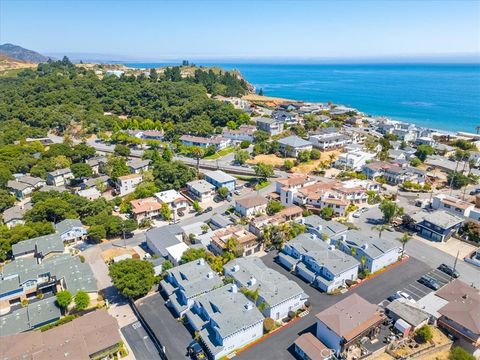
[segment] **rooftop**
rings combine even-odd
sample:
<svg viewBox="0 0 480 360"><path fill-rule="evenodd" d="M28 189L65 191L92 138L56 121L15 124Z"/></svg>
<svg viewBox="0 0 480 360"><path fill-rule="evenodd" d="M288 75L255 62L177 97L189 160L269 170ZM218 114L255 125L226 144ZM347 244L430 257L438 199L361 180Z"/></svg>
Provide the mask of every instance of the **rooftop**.
<svg viewBox="0 0 480 360"><path fill-rule="evenodd" d="M201 194L210 192L214 190L215 188L214 186L205 180L193 180L195 181L188 182L187 185L189 188L193 189Z"/></svg>
<svg viewBox="0 0 480 360"><path fill-rule="evenodd" d="M236 181L236 178L220 170L217 170L213 171L208 171L204 173L205 178L210 178L219 183L223 183L234 182Z"/></svg>
<svg viewBox="0 0 480 360"><path fill-rule="evenodd" d="M290 146L294 148L301 147L310 146L313 144L312 143L297 136L293 135L278 140L278 143L285 146Z"/></svg>
<svg viewBox="0 0 480 360"><path fill-rule="evenodd" d="M32 208L32 204L30 203L26 203L25 205L21 206L14 206L5 210L2 215L2 216L4 223L7 223L13 220L19 220L23 219L23 217L24 213Z"/></svg>
<svg viewBox="0 0 480 360"><path fill-rule="evenodd" d="M244 208L248 209L253 207L265 205L268 203L268 200L264 197L260 195L254 195L250 196L239 199L236 200L236 204L238 204Z"/></svg>
<svg viewBox="0 0 480 360"><path fill-rule="evenodd" d="M153 197L148 197L150 198L136 199L129 202L132 206L132 211L134 214L138 214L147 212L152 211L156 211L160 210L161 206L161 204Z"/></svg>
<svg viewBox="0 0 480 360"><path fill-rule="evenodd" d="M441 210L428 213L421 212L419 217L426 221L430 223L441 227L447 229L457 225L463 222L462 218L451 213L447 211Z"/></svg>
<svg viewBox="0 0 480 360"><path fill-rule="evenodd" d="M168 190L156 193L155 196L159 201L165 203L169 204L175 201L176 200L181 199L186 200L179 192L173 189L169 190Z"/></svg>
<svg viewBox="0 0 480 360"><path fill-rule="evenodd" d="M353 246L359 248L361 248L363 252L372 258L377 258L390 251L394 249L400 249L399 243L393 240L382 238L375 236L370 235L368 236L364 233L360 231L356 230L350 230L336 238L342 240L345 236L345 243L349 246Z"/></svg>
<svg viewBox="0 0 480 360"><path fill-rule="evenodd" d="M399 317L404 320L412 326L415 327L419 326L427 320L429 319L430 315L429 313L423 310L416 304L414 304L404 298L400 298L395 300L386 306L387 311L391 312L395 314Z"/></svg>
<svg viewBox="0 0 480 360"><path fill-rule="evenodd" d="M14 257L20 255L24 253L35 252L42 254L43 257L52 252L64 252L64 244L59 234L54 233L26 240L24 240L12 245L12 253Z"/></svg>
<svg viewBox="0 0 480 360"><path fill-rule="evenodd" d="M149 165L150 161L149 160L145 160L138 158L132 158L127 161L127 166L134 169L140 169L145 167Z"/></svg>
<svg viewBox="0 0 480 360"><path fill-rule="evenodd" d="M71 172L70 168L62 168L64 169L59 169L52 172L49 172L48 175L55 177L60 176L67 175L65 174L70 174Z"/></svg>
<svg viewBox="0 0 480 360"><path fill-rule="evenodd" d="M78 219L66 219L56 224L55 225L56 230L60 235L72 230L72 229L77 228L84 228L82 222Z"/></svg>
<svg viewBox="0 0 480 360"><path fill-rule="evenodd" d="M307 355L309 359L314 360L324 360L330 357L330 355L325 356L321 354L327 354L328 347L319 340L316 336L311 333L304 333L297 338L294 343L300 349Z"/></svg>

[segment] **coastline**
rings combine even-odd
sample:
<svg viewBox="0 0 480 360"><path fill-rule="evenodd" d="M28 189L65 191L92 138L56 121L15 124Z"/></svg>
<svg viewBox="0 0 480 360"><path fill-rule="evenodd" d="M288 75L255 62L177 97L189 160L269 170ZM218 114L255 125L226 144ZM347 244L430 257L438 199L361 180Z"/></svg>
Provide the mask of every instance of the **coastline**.
<svg viewBox="0 0 480 360"><path fill-rule="evenodd" d="M247 64L217 63L205 64L201 63L196 65L220 67L226 70L238 70L247 81L258 89L262 89L266 95L276 98L313 103L325 103L329 101L356 109L373 117L385 117L395 121L411 123L424 128L434 129L444 133L468 132L476 133L476 126L480 125L480 65L476 64L379 64L363 64L359 65L343 64ZM134 69L173 65L164 63L127 63L122 63Z"/></svg>

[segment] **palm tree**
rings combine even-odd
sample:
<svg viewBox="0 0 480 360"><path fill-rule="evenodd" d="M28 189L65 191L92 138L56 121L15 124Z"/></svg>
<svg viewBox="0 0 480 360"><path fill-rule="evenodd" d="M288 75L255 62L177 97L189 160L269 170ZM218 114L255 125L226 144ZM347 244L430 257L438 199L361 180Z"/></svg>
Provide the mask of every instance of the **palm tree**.
<svg viewBox="0 0 480 360"><path fill-rule="evenodd" d="M377 230L379 233L379 238L381 238L383 231L387 229L388 227L389 229L389 225L383 224L379 225L377 225L372 227L372 229Z"/></svg>
<svg viewBox="0 0 480 360"><path fill-rule="evenodd" d="M350 248L350 252L351 256L355 257L357 253L357 249L355 247L351 247L353 248Z"/></svg>
<svg viewBox="0 0 480 360"><path fill-rule="evenodd" d="M360 259L360 262L363 270L364 266L365 268L366 260L367 260L365 256L366 255L362 255Z"/></svg>
<svg viewBox="0 0 480 360"><path fill-rule="evenodd" d="M475 160L473 159L469 159L468 162L469 166L468 175L467 175L470 180L470 174L471 176L472 169L475 165ZM465 200L466 189L467 189L468 184L466 184L463 190L462 200Z"/></svg>
<svg viewBox="0 0 480 360"><path fill-rule="evenodd" d="M199 171L199 163L200 159L204 156L204 152L203 149L197 146L193 148L192 151L193 156L195 157L197 161L197 166L196 164L197 170L197 174Z"/></svg>
<svg viewBox="0 0 480 360"><path fill-rule="evenodd" d="M404 233L401 238L398 239L402 245L402 258L404 257L405 249L406 244L413 238L407 233Z"/></svg>
<svg viewBox="0 0 480 360"><path fill-rule="evenodd" d="M455 153L454 158L456 162L456 165L454 173L451 178L450 183L450 195L452 194L453 188L453 181L457 172L459 164L459 162L463 160L464 156L464 152L461 150L457 149L457 150Z"/></svg>

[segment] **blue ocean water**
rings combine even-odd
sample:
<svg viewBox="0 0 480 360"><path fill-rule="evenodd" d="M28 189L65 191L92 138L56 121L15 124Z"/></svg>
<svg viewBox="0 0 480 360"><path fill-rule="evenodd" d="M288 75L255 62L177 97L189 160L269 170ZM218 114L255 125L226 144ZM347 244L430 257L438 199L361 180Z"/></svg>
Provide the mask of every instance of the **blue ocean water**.
<svg viewBox="0 0 480 360"><path fill-rule="evenodd" d="M258 89L262 87L265 95L300 100L318 102L332 102L356 108L370 115L383 115L393 119L406 121L423 126L442 130L475 132L480 123L480 64L342 64L338 65L294 64L198 63L198 65L219 66L225 69L238 69L246 79ZM161 63L130 63L125 65L134 67L147 68L166 65Z"/></svg>

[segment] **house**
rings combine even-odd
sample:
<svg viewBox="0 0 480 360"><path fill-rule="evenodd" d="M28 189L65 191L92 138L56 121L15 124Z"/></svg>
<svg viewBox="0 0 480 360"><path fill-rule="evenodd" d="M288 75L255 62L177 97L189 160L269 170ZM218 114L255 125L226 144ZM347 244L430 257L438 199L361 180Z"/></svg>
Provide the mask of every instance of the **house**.
<svg viewBox="0 0 480 360"><path fill-rule="evenodd" d="M104 308L83 315L69 322L46 331L31 331L24 333L2 337L2 348L0 355L3 359L58 359L62 358L79 359L95 359L99 357L108 358L119 352L119 345L122 341L118 330L117 321ZM45 310L54 309L54 298L43 299L42 308L47 302L49 306ZM57 313L60 318L60 308ZM52 311L51 317L55 316ZM3 336L4 331L0 330ZM35 305L28 305L34 307Z"/></svg>
<svg viewBox="0 0 480 360"><path fill-rule="evenodd" d="M256 304L264 316L279 321L288 317L290 312L295 312L303 307L308 297L299 285L278 272L266 266L259 257L250 257L248 258L240 258L234 259L223 266L225 276L233 278L237 286L241 289L246 289L249 291L258 291L258 297L256 300Z"/></svg>
<svg viewBox="0 0 480 360"><path fill-rule="evenodd" d="M23 199L27 197L34 191L34 187L32 185L14 180L9 180L7 183L7 187L12 194L16 196L17 199Z"/></svg>
<svg viewBox="0 0 480 360"><path fill-rule="evenodd" d="M297 338L294 343L294 350L301 360L330 360L334 358L333 350L331 350L317 338L311 333L307 332L308 333L304 333Z"/></svg>
<svg viewBox="0 0 480 360"><path fill-rule="evenodd" d="M366 336L375 336L381 323L385 320L385 316L381 313L376 305L370 303L355 293L339 302L316 315L317 322L316 337L330 349L331 349L339 356L353 344Z"/></svg>
<svg viewBox="0 0 480 360"><path fill-rule="evenodd" d="M61 186L68 185L69 181L69 180L74 178L73 174L69 168L65 168L63 169L55 170L55 171L47 173L47 184L57 186Z"/></svg>
<svg viewBox="0 0 480 360"><path fill-rule="evenodd" d="M33 329L35 329L59 320L62 314L60 307L56 304L56 300L53 296L48 298L42 299L26 306L17 308L11 312L0 317L0 330L2 346L0 350L0 356L4 357L2 352L6 351L10 352L10 348L6 347L5 340L16 334L23 333ZM28 332L30 335L32 332Z"/></svg>
<svg viewBox="0 0 480 360"><path fill-rule="evenodd" d="M182 211L184 212L188 210L189 206L190 206L188 200L182 195L177 191L172 189L170 190L163 191L155 194L155 198L161 203L165 203L169 206L171 210L175 212Z"/></svg>
<svg viewBox="0 0 480 360"><path fill-rule="evenodd" d="M205 260L202 258L175 267L171 269L167 270L167 274L161 282L162 291L168 296L168 305L172 307L176 315L180 317L184 315L192 306L195 298L212 290L223 285L223 283L219 275L213 271Z"/></svg>
<svg viewBox="0 0 480 360"><path fill-rule="evenodd" d="M343 169L360 170L364 166L370 161L375 158L375 154L367 152L360 150L352 151L340 154L335 162L335 167L339 169Z"/></svg>
<svg viewBox="0 0 480 360"><path fill-rule="evenodd" d="M16 178L17 181L30 185L35 189L39 189L42 187L46 186L46 181L43 179L38 177L34 177L29 175L23 175L21 176Z"/></svg>
<svg viewBox="0 0 480 360"><path fill-rule="evenodd" d="M458 216L469 217L471 212L475 207L475 205L469 202L459 199L455 197L444 194L438 194L433 197L431 207L436 210L444 210Z"/></svg>
<svg viewBox="0 0 480 360"><path fill-rule="evenodd" d="M408 181L409 182L417 183L421 185L425 183L426 178L426 174L424 171L411 167L407 167L405 168L398 166L393 165L385 169L383 175L385 179L389 184L396 185L401 184Z"/></svg>
<svg viewBox="0 0 480 360"><path fill-rule="evenodd" d="M317 148L322 151L328 151L344 147L350 141L349 137L345 135L340 133L336 128L321 128L320 130L309 136L309 141L312 143L313 147Z"/></svg>
<svg viewBox="0 0 480 360"><path fill-rule="evenodd" d="M0 277L0 310L9 309L10 305L17 304L21 299L30 298L39 292L43 292L67 290L74 294L81 290L87 292L92 298L96 298L98 289L96 281L91 269L87 263L82 262L78 256L72 256L68 254L62 254L42 259L42 260L29 257L23 258L17 258L13 261L4 265Z"/></svg>
<svg viewBox="0 0 480 360"><path fill-rule="evenodd" d="M205 180L195 180L187 183L186 185L190 195L195 199L201 202L210 200L214 197L215 191L215 186Z"/></svg>
<svg viewBox="0 0 480 360"><path fill-rule="evenodd" d="M94 174L98 174L103 173L103 169L105 165L107 162L107 158L104 156L98 156L86 160L85 162L91 167Z"/></svg>
<svg viewBox="0 0 480 360"><path fill-rule="evenodd" d="M302 216L303 209L295 205L292 205L281 210L277 213L271 216L265 215L253 218L249 223L249 231L257 236L262 237L264 229L272 225L278 225L287 222L296 220Z"/></svg>
<svg viewBox="0 0 480 360"><path fill-rule="evenodd" d="M347 232L348 227L336 221L331 221L325 220L319 216L315 215L311 215L300 219L296 221L303 225L305 225L307 233L314 234L317 238L322 239L330 239L341 235Z"/></svg>
<svg viewBox="0 0 480 360"><path fill-rule="evenodd" d="M195 332L197 332L201 341L206 347L209 357L216 360L228 355L236 349L243 347L263 336L263 324L264 318L260 311L238 289L237 284L229 284L213 290L196 298L192 307L186 314L186 319Z"/></svg>
<svg viewBox="0 0 480 360"><path fill-rule="evenodd" d="M380 161L373 161L369 163L367 163L362 167L362 171L367 177L367 178L372 180L378 177L383 177L385 173L385 171L393 165L389 163Z"/></svg>
<svg viewBox="0 0 480 360"><path fill-rule="evenodd" d="M236 251L239 256L247 256L255 254L263 249L263 244L257 241L257 237L248 231L241 225L233 225L225 228L214 231L211 237L210 247L214 253L221 254L228 249L228 241L232 239L237 242L237 247Z"/></svg>
<svg viewBox="0 0 480 360"><path fill-rule="evenodd" d="M164 137L164 131L162 130L144 130L141 136L144 139L149 140L153 140L162 141Z"/></svg>
<svg viewBox="0 0 480 360"><path fill-rule="evenodd" d="M77 196L78 195L85 198L89 200L93 200L97 199L101 197L101 193L100 192L97 188L93 187L82 190L78 190L77 192Z"/></svg>
<svg viewBox="0 0 480 360"><path fill-rule="evenodd" d="M245 197L235 200L235 211L239 213L242 217L252 217L258 214L264 214L266 211L268 200L264 197L260 195L253 195Z"/></svg>
<svg viewBox="0 0 480 360"><path fill-rule="evenodd" d="M217 151L223 149L227 147L231 144L231 140L222 136L213 136L208 138L206 137L195 136L189 135L182 135L180 138L181 143L186 146L197 146L202 148L206 148L210 146L214 146Z"/></svg>
<svg viewBox="0 0 480 360"><path fill-rule="evenodd" d="M3 211L2 218L4 224L9 228L11 228L16 225L25 223L23 217L26 211L30 210L32 208L32 204L31 203L27 203L24 205L20 205L11 207Z"/></svg>
<svg viewBox="0 0 480 360"><path fill-rule="evenodd" d="M66 219L54 225L57 233L60 237L64 243L68 243L75 242L85 239L87 235L87 230L79 219Z"/></svg>
<svg viewBox="0 0 480 360"><path fill-rule="evenodd" d="M103 187L107 188L109 186L110 182L110 177L107 175L101 175L101 176L84 179L83 183L80 184L80 188L83 189L88 189L96 187Z"/></svg>
<svg viewBox="0 0 480 360"><path fill-rule="evenodd" d="M183 241L183 232L182 228L174 224L148 230L146 233L146 243L149 249L155 254L169 260L175 265L179 264L184 251L185 251L189 248Z"/></svg>
<svg viewBox="0 0 480 360"><path fill-rule="evenodd" d="M412 217L416 223L415 227L419 235L429 240L437 242L442 242L446 241L454 234L455 234L463 223L464 219L447 211L441 210L429 213L421 212L413 215Z"/></svg>
<svg viewBox="0 0 480 360"><path fill-rule="evenodd" d="M428 145L433 147L436 145L436 141L431 137L419 137L415 140L415 144L418 146L419 145Z"/></svg>
<svg viewBox="0 0 480 360"><path fill-rule="evenodd" d="M413 303L408 300L403 298L399 298L390 303L386 307L386 315L390 318L396 323L400 318L411 326L412 330L415 330L428 323L430 318L430 314L422 309L415 303Z"/></svg>
<svg viewBox="0 0 480 360"><path fill-rule="evenodd" d="M276 188L275 192L280 195L280 200L282 204L288 206L294 204L294 198L299 189L314 184L318 181L316 179L302 174L291 174L287 178L277 179L276 182Z"/></svg>
<svg viewBox="0 0 480 360"><path fill-rule="evenodd" d="M216 190L222 187L226 187L228 190L232 191L235 189L236 183L236 178L220 170L217 170L213 171L209 171L204 173L204 179L211 184L215 186Z"/></svg>
<svg viewBox="0 0 480 360"><path fill-rule="evenodd" d="M138 174L140 173L148 170L150 161L137 158L132 158L127 161L127 165L129 169L130 173Z"/></svg>
<svg viewBox="0 0 480 360"><path fill-rule="evenodd" d="M273 111L271 117L274 119L279 121L283 123L287 126L291 126L296 124L298 123L297 114L293 112L289 112L281 110L275 110L277 111Z"/></svg>
<svg viewBox="0 0 480 360"><path fill-rule="evenodd" d="M137 199L130 201L132 207L131 211L135 220L140 221L148 219L152 219L158 217L160 213L161 205L154 197L148 197L150 198Z"/></svg>
<svg viewBox="0 0 480 360"><path fill-rule="evenodd" d="M279 262L288 269L295 272L298 276L302 278L324 292L331 292L341 287L345 286L347 281L353 281L357 279L358 274L358 270L360 263L352 257L345 254L328 243L312 234L300 234L300 235L286 243L278 258Z"/></svg>
<svg viewBox="0 0 480 360"><path fill-rule="evenodd" d="M275 136L280 134L283 133L284 129L284 123L279 121L275 119L267 118L256 118L256 124L258 129L262 131L264 131L270 134L270 136Z"/></svg>
<svg viewBox="0 0 480 360"><path fill-rule="evenodd" d="M54 254L60 254L64 252L64 244L62 239L59 234L54 233L54 234L45 235L26 240L21 241L12 245L12 254L15 259L23 257L32 257L41 259Z"/></svg>
<svg viewBox="0 0 480 360"><path fill-rule="evenodd" d="M293 135L285 138L279 139L278 142L280 149L281 153L287 156L297 157L301 151L312 151L312 143L297 136Z"/></svg>
<svg viewBox="0 0 480 360"><path fill-rule="evenodd" d="M362 268L367 269L370 273L374 273L398 261L402 251L400 244L396 241L369 235L357 230L350 230L336 238L332 239L332 243L339 243L340 250L344 251L346 254L353 255L356 259L362 263Z"/></svg>
<svg viewBox="0 0 480 360"><path fill-rule="evenodd" d="M478 348L480 345L480 291L457 279L455 279L436 292L436 296L449 302L438 310L440 317L437 323L439 326L455 336L460 338Z"/></svg>
<svg viewBox="0 0 480 360"><path fill-rule="evenodd" d="M124 196L131 193L135 191L136 186L142 182L143 178L142 174L129 174L122 176L118 177L115 183L116 190L117 192L120 196Z"/></svg>
<svg viewBox="0 0 480 360"><path fill-rule="evenodd" d="M231 129L225 128L223 131L223 137L230 139L232 141L237 142L246 141L253 142L254 136L254 134L256 130L256 126L252 125L244 125L246 124L242 125L237 129Z"/></svg>

